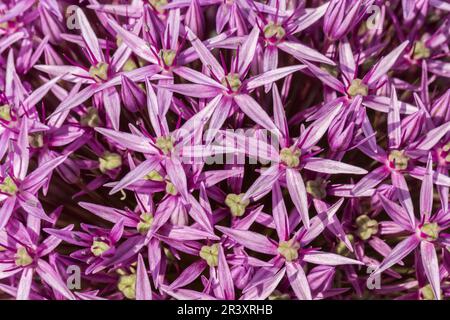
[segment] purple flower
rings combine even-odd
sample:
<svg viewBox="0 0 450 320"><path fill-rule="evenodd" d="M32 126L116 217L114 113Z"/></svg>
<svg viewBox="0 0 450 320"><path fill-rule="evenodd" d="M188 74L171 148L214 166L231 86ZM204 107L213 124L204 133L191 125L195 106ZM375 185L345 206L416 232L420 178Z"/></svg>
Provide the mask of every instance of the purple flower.
<svg viewBox="0 0 450 320"><path fill-rule="evenodd" d="M450 169L449 4L440 0L325 0L305 1L283 0L154 0L69 2L49 0L17 0L0 3L0 298L48 300L73 299L81 300L258 299L420 299L445 299L450 297L450 214L449 209Z"/></svg>

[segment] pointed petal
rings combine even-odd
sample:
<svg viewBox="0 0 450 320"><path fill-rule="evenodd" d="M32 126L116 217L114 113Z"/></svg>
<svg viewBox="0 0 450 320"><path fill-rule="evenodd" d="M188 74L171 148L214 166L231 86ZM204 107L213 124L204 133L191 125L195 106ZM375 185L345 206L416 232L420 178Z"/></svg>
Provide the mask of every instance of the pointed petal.
<svg viewBox="0 0 450 320"><path fill-rule="evenodd" d="M136 300L152 300L152 294L150 282L148 278L148 277L145 265L141 254L139 254L138 257L137 273L136 280Z"/></svg>
<svg viewBox="0 0 450 320"><path fill-rule="evenodd" d="M350 43L349 42L346 36L340 43L339 46L339 51L340 67L343 73L346 77L348 79L352 79L355 77L356 71L356 65Z"/></svg>
<svg viewBox="0 0 450 320"><path fill-rule="evenodd" d="M214 75L219 79L223 79L225 76L223 69L215 58L210 51L201 41L190 29L186 27L187 31L187 36L192 45L196 51L200 59L205 67L210 68Z"/></svg>
<svg viewBox="0 0 450 320"><path fill-rule="evenodd" d="M424 215L429 217L431 214L433 203L433 172L432 165L433 165L431 153L430 152L428 159L427 165L426 172L423 178L420 193L420 212L422 218Z"/></svg>
<svg viewBox="0 0 450 320"><path fill-rule="evenodd" d="M384 75L389 71L403 52L408 45L410 41L406 40L400 45L390 53L379 61L373 69L363 78L363 82L367 84L369 87L373 85Z"/></svg>
<svg viewBox="0 0 450 320"><path fill-rule="evenodd" d="M289 228L288 216L285 204L282 195L281 189L279 183L275 182L272 189L272 203L273 217L279 239L284 241L287 240L290 233Z"/></svg>
<svg viewBox="0 0 450 320"><path fill-rule="evenodd" d="M389 146L391 149L395 149L399 148L402 141L401 137L402 137L401 127L400 114L398 100L396 90L394 86L392 86L391 101L390 107L388 115L388 126Z"/></svg>
<svg viewBox="0 0 450 320"><path fill-rule="evenodd" d="M367 172L366 170L358 167L333 160L312 157L307 159L304 168L312 171L324 173L329 174L366 174Z"/></svg>
<svg viewBox="0 0 450 320"><path fill-rule="evenodd" d="M354 187L352 191L352 193L356 196L358 196L362 194L366 191L376 186L389 176L389 171L383 166L382 166L375 169L362 178Z"/></svg>
<svg viewBox="0 0 450 320"><path fill-rule="evenodd" d="M346 265L350 264L365 265L362 262L335 254L317 251L311 251L304 254L303 260L310 263L321 265L337 266L338 265Z"/></svg>
<svg viewBox="0 0 450 320"><path fill-rule="evenodd" d="M61 278L59 274L54 270L52 266L43 260L39 258L38 263L36 270L37 272L44 282L48 284L51 288L55 290L61 294L67 299L72 300L76 300L75 296L72 293L67 287L63 280Z"/></svg>
<svg viewBox="0 0 450 320"><path fill-rule="evenodd" d="M108 22L109 24L117 33L135 54L147 61L154 64L159 64L158 60L151 52L150 45L142 39L133 33L122 28L115 20L109 19Z"/></svg>
<svg viewBox="0 0 450 320"><path fill-rule="evenodd" d="M256 48L258 43L259 33L260 32L258 26L255 25L251 31L246 38L239 51L239 64L237 70L239 74L243 74L247 70L254 58Z"/></svg>
<svg viewBox="0 0 450 320"><path fill-rule="evenodd" d="M159 151L153 145L152 141L148 138L141 136L139 136L132 134L104 128L95 128L95 130L114 142L125 148L135 151L150 154L159 154Z"/></svg>
<svg viewBox="0 0 450 320"><path fill-rule="evenodd" d="M244 289L244 295L241 296L240 300L265 300L276 288L283 278L286 272L286 268L283 267L275 272L267 274L265 279L256 285L251 288L247 290ZM265 269L260 269L263 270Z"/></svg>
<svg viewBox="0 0 450 320"><path fill-rule="evenodd" d="M301 265L297 263L292 263L288 262L290 263L286 263L286 271L288 279L294 292L299 300L312 300L311 291L309 285L308 280L303 269Z"/></svg>
<svg viewBox="0 0 450 320"><path fill-rule="evenodd" d="M407 212L404 208L392 201L387 198L383 195L379 193L380 200L382 205L389 217L405 230L409 230L412 231L414 230L411 225L410 223L409 216Z"/></svg>
<svg viewBox="0 0 450 320"><path fill-rule="evenodd" d="M306 189L301 174L297 171L291 168L286 168L286 178L288 190L292 200L294 204L302 219L304 226L308 229L310 226L307 195Z"/></svg>
<svg viewBox="0 0 450 320"><path fill-rule="evenodd" d="M396 189L398 197L400 202L406 210L408 214L410 225L415 229L416 221L414 214L414 208L408 186L404 176L400 173L393 171L391 174L392 183Z"/></svg>
<svg viewBox="0 0 450 320"><path fill-rule="evenodd" d="M76 18L81 30L81 34L89 50L90 56L94 58L96 63L105 61L99 45L98 39L93 30L89 22L81 8L77 8L76 13Z"/></svg>
<svg viewBox="0 0 450 320"><path fill-rule="evenodd" d="M441 300L441 296L440 277L438 260L435 248L433 244L427 241L422 241L420 246L422 261L424 267L425 273L430 283L433 290L434 295L437 300Z"/></svg>
<svg viewBox="0 0 450 320"><path fill-rule="evenodd" d="M332 65L336 65L333 61L316 50L302 44L298 42L288 41L284 41L277 45L277 47L291 55L303 63L305 60Z"/></svg>
<svg viewBox="0 0 450 320"><path fill-rule="evenodd" d="M398 244L393 249L390 254L389 254L372 274L371 276L374 276L386 270L400 261L415 249L419 245L420 241L416 235L414 234L403 240Z"/></svg>
<svg viewBox="0 0 450 320"><path fill-rule="evenodd" d="M234 97L234 100L241 110L243 112L252 120L256 123L260 125L265 129L270 130L276 134L280 136L279 131L271 119L268 115L256 101L250 96L246 94L239 94Z"/></svg>
<svg viewBox="0 0 450 320"><path fill-rule="evenodd" d="M235 298L234 284L228 263L225 256L223 247L219 245L218 262L218 268L217 270L219 283L221 288L223 288L224 296L225 300L234 300Z"/></svg>
<svg viewBox="0 0 450 320"><path fill-rule="evenodd" d="M4 228L7 224L13 212L15 205L16 201L16 197L8 197L3 203L1 208L0 211L0 230L3 230Z"/></svg>
<svg viewBox="0 0 450 320"><path fill-rule="evenodd" d="M449 131L450 133L450 121L449 121L444 124L427 132L418 144L412 146L413 149L416 148L420 150L429 150L435 146Z"/></svg>
<svg viewBox="0 0 450 320"><path fill-rule="evenodd" d="M182 78L191 82L198 84L215 87L222 90L226 90L228 89L221 84L202 73L187 67L179 67L175 69L172 71Z"/></svg>
<svg viewBox="0 0 450 320"><path fill-rule="evenodd" d="M268 169L262 172L262 173L247 191L242 199L252 199L257 200L262 197L266 194L271 190L272 186L278 179L281 173L279 169L279 166L275 164Z"/></svg>
<svg viewBox="0 0 450 320"><path fill-rule="evenodd" d="M326 85L332 89L337 91L343 94L347 93L346 92L344 85L337 79L331 75L326 71L305 60L303 60L303 62L308 68L315 77L316 77Z"/></svg>
<svg viewBox="0 0 450 320"><path fill-rule="evenodd" d="M34 269L32 268L25 268L23 271L18 285L16 299L19 300L29 300L29 296L30 294L33 277Z"/></svg>
<svg viewBox="0 0 450 320"><path fill-rule="evenodd" d="M301 65L295 65L297 66L292 66L275 69L253 77L248 80L245 85L246 89L250 91L256 88L264 85L273 83L278 80L283 78L297 71L304 69L307 66Z"/></svg>
<svg viewBox="0 0 450 320"><path fill-rule="evenodd" d="M254 251L271 255L277 255L277 246L271 241L266 237L258 233L252 231L233 229L221 226L216 226L216 228L232 239L245 247Z"/></svg>
<svg viewBox="0 0 450 320"><path fill-rule="evenodd" d="M140 164L134 169L127 173L124 178L121 179L118 184L114 186L114 188L110 191L110 195L115 193L141 179L153 170L158 166L160 162L157 157L154 157L145 161Z"/></svg>
<svg viewBox="0 0 450 320"><path fill-rule="evenodd" d="M182 273L170 284L169 288L173 290L179 288L183 287L191 283L197 279L203 272L205 270L206 264L204 260L198 260L190 265L182 271Z"/></svg>
<svg viewBox="0 0 450 320"><path fill-rule="evenodd" d="M273 86L273 101L274 117L274 121L277 127L280 131L286 140L289 136L288 126L285 112L277 86Z"/></svg>

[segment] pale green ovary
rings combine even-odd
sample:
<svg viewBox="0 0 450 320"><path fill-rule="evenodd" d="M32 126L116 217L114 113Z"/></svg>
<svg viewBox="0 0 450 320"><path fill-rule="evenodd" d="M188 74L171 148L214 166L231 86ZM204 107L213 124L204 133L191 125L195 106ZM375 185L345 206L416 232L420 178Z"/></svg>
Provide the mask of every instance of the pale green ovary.
<svg viewBox="0 0 450 320"><path fill-rule="evenodd" d="M238 195L236 194L228 194L225 200L225 204L229 207L231 212L233 216L242 216L245 212L246 208L249 204L249 200L242 201L242 197L245 195L243 193Z"/></svg>
<svg viewBox="0 0 450 320"><path fill-rule="evenodd" d="M15 262L16 266L24 267L30 265L33 261L33 260L24 247L19 247L15 256Z"/></svg>
<svg viewBox="0 0 450 320"><path fill-rule="evenodd" d="M298 251L300 248L300 243L292 239L288 241L281 241L278 247L278 251L285 259L285 260L289 262L298 259Z"/></svg>
<svg viewBox="0 0 450 320"><path fill-rule="evenodd" d="M121 291L126 298L131 299L135 299L136 297L136 274L133 273L128 275L124 274L120 276L119 282L117 288L118 286L119 291Z"/></svg>
<svg viewBox="0 0 450 320"><path fill-rule="evenodd" d="M421 232L427 235L427 240L435 241L436 240L439 238L440 227L439 226L437 223L426 223L422 226L421 231Z"/></svg>
<svg viewBox="0 0 450 320"><path fill-rule="evenodd" d="M120 155L115 153L105 152L101 158L99 158L99 168L102 173L104 173L109 170L113 170L121 166L122 164L122 159Z"/></svg>
<svg viewBox="0 0 450 320"><path fill-rule="evenodd" d="M403 151L395 150L389 154L388 160L394 165L395 169L399 170L403 170L407 169L408 165L409 157L406 156Z"/></svg>
<svg viewBox="0 0 450 320"><path fill-rule="evenodd" d="M97 65L93 66L90 67L89 72L90 76L94 78L97 82L104 81L106 81L108 78L108 70L109 66L108 64L103 62L99 62Z"/></svg>
<svg viewBox="0 0 450 320"><path fill-rule="evenodd" d="M291 148L283 148L280 152L280 157L282 162L287 166L292 168L296 167L300 164L300 160L301 152L299 149L292 150Z"/></svg>
<svg viewBox="0 0 450 320"><path fill-rule="evenodd" d="M277 24L276 24L272 21L270 21L264 28L264 36L268 39L275 37L277 40L281 40L286 34L286 33L285 29L281 26Z"/></svg>
<svg viewBox="0 0 450 320"><path fill-rule="evenodd" d="M240 88L242 84L241 80L240 79L239 74L228 74L222 81L222 85L226 87L230 87L233 92L237 92Z"/></svg>
<svg viewBox="0 0 450 320"><path fill-rule="evenodd" d="M153 215L149 213L142 213L140 216L140 221L137 225L137 231L141 234L145 235L151 227L153 222Z"/></svg>
<svg viewBox="0 0 450 320"><path fill-rule="evenodd" d="M168 154L173 150L174 146L173 142L172 137L168 136L169 137L158 137L156 140L156 145L164 154Z"/></svg>
<svg viewBox="0 0 450 320"><path fill-rule="evenodd" d="M378 222L375 220L371 219L366 215L360 215L356 220L356 224L358 228L356 232L356 233L360 239L364 240L368 240L372 235L374 235L378 233Z"/></svg>
<svg viewBox="0 0 450 320"><path fill-rule="evenodd" d="M352 80L351 84L347 91L350 96L353 97L358 96L356 95L367 96L368 94L368 86L363 83L361 79L355 79L353 80Z"/></svg>
<svg viewBox="0 0 450 320"><path fill-rule="evenodd" d="M199 254L201 258L205 260L210 267L217 267L218 265L218 260L219 244L214 244L210 246L202 246L202 247Z"/></svg>
<svg viewBox="0 0 450 320"><path fill-rule="evenodd" d="M7 104L0 106L0 119L5 120L3 121L8 121L8 122L12 120L11 117L11 107Z"/></svg>
<svg viewBox="0 0 450 320"><path fill-rule="evenodd" d="M13 195L17 193L18 189L17 185L14 182L12 178L8 176L9 177L6 177L0 185L0 191L1 191L8 194Z"/></svg>
<svg viewBox="0 0 450 320"><path fill-rule="evenodd" d="M431 56L431 52L429 48L428 49L423 41L417 41L414 46L413 56L415 60L426 59L430 57Z"/></svg>
<svg viewBox="0 0 450 320"><path fill-rule="evenodd" d="M92 253L96 256L100 256L105 252L110 249L110 247L106 242L99 240L94 240L92 244L90 249Z"/></svg>

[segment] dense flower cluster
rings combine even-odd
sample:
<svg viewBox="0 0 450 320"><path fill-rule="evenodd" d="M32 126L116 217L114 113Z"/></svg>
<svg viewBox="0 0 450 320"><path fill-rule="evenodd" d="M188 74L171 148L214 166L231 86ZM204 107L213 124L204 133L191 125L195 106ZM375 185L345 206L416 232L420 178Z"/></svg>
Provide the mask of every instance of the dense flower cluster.
<svg viewBox="0 0 450 320"><path fill-rule="evenodd" d="M450 3L445 0L118 0L109 1L5 0L0 3L0 298L30 299L443 299L450 297L450 232L449 190L450 184Z"/></svg>

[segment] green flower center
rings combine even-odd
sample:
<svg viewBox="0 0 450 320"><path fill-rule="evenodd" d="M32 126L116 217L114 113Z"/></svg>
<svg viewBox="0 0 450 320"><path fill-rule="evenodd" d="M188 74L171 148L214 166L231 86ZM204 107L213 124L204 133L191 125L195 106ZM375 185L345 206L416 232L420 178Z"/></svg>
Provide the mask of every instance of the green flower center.
<svg viewBox="0 0 450 320"><path fill-rule="evenodd" d="M202 246L202 247L199 254L201 258L205 260L210 267L217 267L218 265L218 258L219 244L214 244L210 246Z"/></svg>
<svg viewBox="0 0 450 320"><path fill-rule="evenodd" d="M136 227L138 232L143 235L147 234L151 227L153 222L153 215L149 213L142 213L140 216L140 221L137 225L137 227Z"/></svg>
<svg viewBox="0 0 450 320"><path fill-rule="evenodd" d="M397 170L403 170L407 169L408 165L409 157L407 157L404 153L404 151L394 150L389 155L388 159L391 164L391 166Z"/></svg>
<svg viewBox="0 0 450 320"><path fill-rule="evenodd" d="M16 194L17 190L18 192L18 188L17 186L11 177L7 176L0 185L0 191L4 193L6 193L12 195Z"/></svg>
<svg viewBox="0 0 450 320"><path fill-rule="evenodd" d="M417 41L414 46L413 53L413 57L415 60L426 59L430 57L431 53L430 49L426 47L425 43L422 41Z"/></svg>
<svg viewBox="0 0 450 320"><path fill-rule="evenodd" d="M127 299L135 299L136 297L136 274L132 274L128 275L124 274L125 275L121 275L118 284L118 288L123 294Z"/></svg>
<svg viewBox="0 0 450 320"><path fill-rule="evenodd" d="M374 235L378 233L378 222L375 220L371 219L366 215L360 215L356 220L356 224L358 228L356 232L356 233L360 239L364 240L368 240L372 235Z"/></svg>
<svg viewBox="0 0 450 320"><path fill-rule="evenodd" d="M157 181L161 182L165 180L164 179L158 171L154 170L153 170L146 175L144 177L145 180Z"/></svg>
<svg viewBox="0 0 450 320"><path fill-rule="evenodd" d="M44 144L44 136L42 132L38 132L36 133L30 134L28 138L29 138L29 143L31 147L36 148L42 148Z"/></svg>
<svg viewBox="0 0 450 320"><path fill-rule="evenodd" d="M125 72L132 71L138 68L138 66L132 58L128 58L122 68L123 71Z"/></svg>
<svg viewBox="0 0 450 320"><path fill-rule="evenodd" d="M162 50L161 49L160 54L165 65L169 67L172 66L176 57L176 51L174 50Z"/></svg>
<svg viewBox="0 0 450 320"><path fill-rule="evenodd" d="M245 212L247 206L249 205L250 201L248 200L243 201L242 198L245 194L243 193L238 195L236 194L229 194L226 196L225 203L230 209L231 212L233 216L238 216L236 217L242 216Z"/></svg>
<svg viewBox="0 0 450 320"><path fill-rule="evenodd" d="M20 247L17 251L15 257L15 262L16 266L23 267L30 265L33 261L33 260L24 247Z"/></svg>
<svg viewBox="0 0 450 320"><path fill-rule="evenodd" d="M1 119L8 122L12 120L11 115L11 109L10 105L7 104L3 104L5 105L0 106L0 119Z"/></svg>
<svg viewBox="0 0 450 320"><path fill-rule="evenodd" d="M283 148L280 152L280 157L282 162L287 166L293 168L299 166L300 162L301 151L297 148L294 151L290 148Z"/></svg>
<svg viewBox="0 0 450 320"><path fill-rule="evenodd" d="M168 1L166 0L149 0L149 2L160 14L164 13L164 9L162 7L168 4Z"/></svg>
<svg viewBox="0 0 450 320"><path fill-rule="evenodd" d="M99 256L100 256L105 252L110 249L110 247L106 242L99 240L94 240L92 244L90 249L93 254L98 257Z"/></svg>
<svg viewBox="0 0 450 320"><path fill-rule="evenodd" d="M439 238L439 234L440 230L439 225L436 223L425 223L422 227L421 229L422 235L426 240L433 241L437 240Z"/></svg>
<svg viewBox="0 0 450 320"><path fill-rule="evenodd" d="M327 195L326 188L327 184L325 180L320 178L318 178L314 180L307 181L306 186L306 191L310 194L315 198L318 199L322 199L326 197Z"/></svg>
<svg viewBox="0 0 450 320"><path fill-rule="evenodd" d="M288 241L281 241L278 247L278 251L280 255L282 255L285 259L285 260L289 262L298 259L298 251L300 248L300 243L292 239Z"/></svg>
<svg viewBox="0 0 450 320"><path fill-rule="evenodd" d="M156 146L165 154L169 154L174 148L172 137L168 136L169 137L158 137L156 140Z"/></svg>
<svg viewBox="0 0 450 320"><path fill-rule="evenodd" d="M286 293L283 293L278 290L274 290L270 296L269 295L268 300L290 300L290 295Z"/></svg>
<svg viewBox="0 0 450 320"><path fill-rule="evenodd" d="M347 90L347 93L352 97L354 97L358 95L365 96L369 95L368 94L368 86L364 84L363 83L361 79L353 79L350 86Z"/></svg>
<svg viewBox="0 0 450 320"><path fill-rule="evenodd" d="M93 128L98 127L100 122L99 114L97 109L93 107L89 107L86 114L82 115L80 121L81 125L86 126Z"/></svg>
<svg viewBox="0 0 450 320"><path fill-rule="evenodd" d="M101 158L99 158L99 168L102 173L104 173L108 171L109 170L113 170L121 166L122 164L122 159L120 155L116 153L105 152Z"/></svg>
<svg viewBox="0 0 450 320"><path fill-rule="evenodd" d="M108 78L108 70L109 66L108 64L103 62L99 62L97 65L93 66L90 67L89 72L89 73L93 79L94 78L97 82L106 81Z"/></svg>
<svg viewBox="0 0 450 320"><path fill-rule="evenodd" d="M241 80L240 79L239 74L233 73L235 74L229 74L223 78L221 82L223 86L224 86L231 89L233 92L237 92L240 88L242 84Z"/></svg>
<svg viewBox="0 0 450 320"><path fill-rule="evenodd" d="M335 249L337 254L347 257L349 256L351 252L343 241L339 241L339 243L337 244ZM354 236L350 234L348 234L347 237L349 241L353 244L354 242Z"/></svg>
<svg viewBox="0 0 450 320"><path fill-rule="evenodd" d="M178 194L177 190L175 186L172 182L168 181L166 183L166 187L165 189L167 194L170 194L174 196Z"/></svg>
<svg viewBox="0 0 450 320"><path fill-rule="evenodd" d="M425 300L435 300L436 298L433 291L432 286L429 284L420 289L420 294L422 299ZM442 295L442 291L441 289L441 293Z"/></svg>
<svg viewBox="0 0 450 320"><path fill-rule="evenodd" d="M277 24L276 24L272 21L270 21L264 28L263 33L264 31L264 36L268 39L276 38L277 40L281 40L286 34L286 33L285 29L281 26Z"/></svg>

